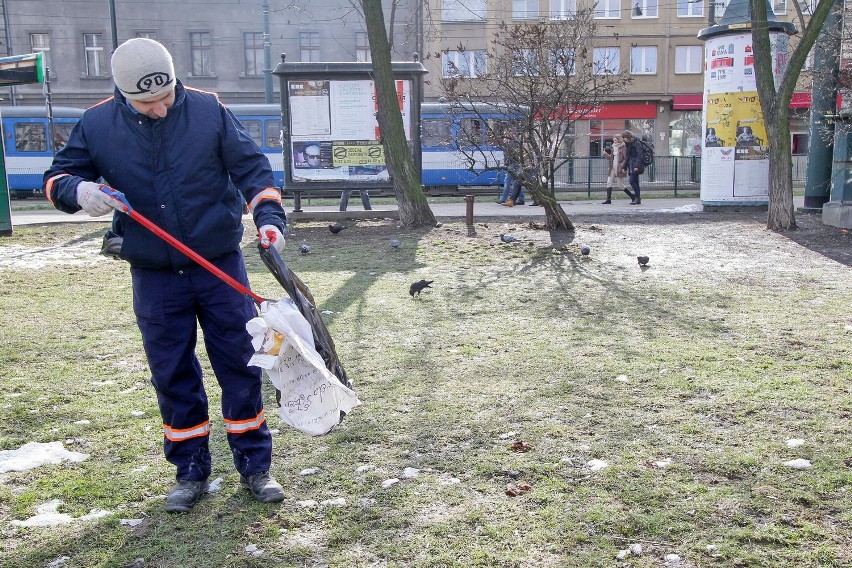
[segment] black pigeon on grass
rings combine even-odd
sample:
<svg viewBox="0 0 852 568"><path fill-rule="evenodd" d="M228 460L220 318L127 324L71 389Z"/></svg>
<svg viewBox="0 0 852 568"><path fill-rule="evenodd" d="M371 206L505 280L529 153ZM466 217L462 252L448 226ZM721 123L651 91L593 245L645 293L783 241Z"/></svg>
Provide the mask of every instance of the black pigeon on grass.
<svg viewBox="0 0 852 568"><path fill-rule="evenodd" d="M332 234L337 234L341 232L343 230L347 228L346 226L338 222L328 225L329 229Z"/></svg>
<svg viewBox="0 0 852 568"><path fill-rule="evenodd" d="M647 266L650 257L642 255L641 256L637 256L637 260L639 265L642 267Z"/></svg>
<svg viewBox="0 0 852 568"><path fill-rule="evenodd" d="M415 294L419 295L422 290L429 287L435 281L431 280L427 280L423 279L418 281L411 284L409 290L409 294L414 298Z"/></svg>

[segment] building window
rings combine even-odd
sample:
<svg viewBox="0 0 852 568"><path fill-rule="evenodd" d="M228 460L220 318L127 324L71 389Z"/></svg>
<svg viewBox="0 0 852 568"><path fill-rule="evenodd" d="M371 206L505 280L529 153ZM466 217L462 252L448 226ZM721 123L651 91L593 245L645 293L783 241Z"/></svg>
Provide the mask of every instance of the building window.
<svg viewBox="0 0 852 568"><path fill-rule="evenodd" d="M645 18L658 17L658 0L632 0L633 4L632 11L632 18Z"/></svg>
<svg viewBox="0 0 852 568"><path fill-rule="evenodd" d="M576 0L550 0L550 20L559 20L572 19L576 14Z"/></svg>
<svg viewBox="0 0 852 568"><path fill-rule="evenodd" d="M787 4L786 0L774 0L773 5L773 10L776 15L781 15L786 14L787 10Z"/></svg>
<svg viewBox="0 0 852 568"><path fill-rule="evenodd" d="M576 71L575 53L573 49L563 48L550 53L549 57L550 61L550 65L551 75L561 76L570 75L575 75Z"/></svg>
<svg viewBox="0 0 852 568"><path fill-rule="evenodd" d="M678 9L677 13L678 17L694 17L703 16L704 12L703 7L703 0L678 0L677 3ZM716 0L708 0L712 2Z"/></svg>
<svg viewBox="0 0 852 568"><path fill-rule="evenodd" d="M639 46L631 48L631 74L657 74L657 46Z"/></svg>
<svg viewBox="0 0 852 568"><path fill-rule="evenodd" d="M524 76L538 76L540 74L537 68L536 54L535 50L529 49L516 49L512 51L513 59L513 75L517 77Z"/></svg>
<svg viewBox="0 0 852 568"><path fill-rule="evenodd" d="M484 75L486 71L486 65L487 55L485 50L459 51L451 51L442 53L442 75L444 78L455 77L478 77Z"/></svg>
<svg viewBox="0 0 852 568"><path fill-rule="evenodd" d="M245 72L245 76L259 76L263 74L264 64L264 34L261 32L244 32Z"/></svg>
<svg viewBox="0 0 852 568"><path fill-rule="evenodd" d="M443 0L441 10L441 20L445 22L458 21L482 21L486 20L486 0Z"/></svg>
<svg viewBox="0 0 852 568"><path fill-rule="evenodd" d="M617 19L621 18L621 0L599 0L595 5L595 12L594 17L597 19Z"/></svg>
<svg viewBox="0 0 852 568"><path fill-rule="evenodd" d="M355 37L355 41L356 61L361 62L371 62L371 54L367 32L356 32Z"/></svg>
<svg viewBox="0 0 852 568"><path fill-rule="evenodd" d="M145 38L149 39L156 40L157 35L156 32L152 31L139 31L135 32L135 37L138 38Z"/></svg>
<svg viewBox="0 0 852 568"><path fill-rule="evenodd" d="M589 137L590 144L589 149L589 156L594 157L599 157L604 156L602 152L604 148L609 148L612 143L613 136L623 133L627 125L627 121L623 119L618 120L614 119L612 120L590 120L589 123L590 130Z"/></svg>
<svg viewBox="0 0 852 568"><path fill-rule="evenodd" d="M49 34L45 33L32 33L30 35L31 53L42 53L43 62L45 69L50 69L52 75L55 73L50 63L50 41Z"/></svg>
<svg viewBox="0 0 852 568"><path fill-rule="evenodd" d="M675 51L675 74L697 74L703 71L703 46L676 46Z"/></svg>
<svg viewBox="0 0 852 568"><path fill-rule="evenodd" d="M210 37L209 32L190 32L191 64L192 76L213 76Z"/></svg>
<svg viewBox="0 0 852 568"><path fill-rule="evenodd" d="M300 61L305 62L316 62L320 61L319 34L318 32L300 32L299 36L300 40Z"/></svg>
<svg viewBox="0 0 852 568"><path fill-rule="evenodd" d="M620 47L603 47L601 48L594 48L593 53L593 70L596 75L615 74L619 73L620 69Z"/></svg>
<svg viewBox="0 0 852 568"><path fill-rule="evenodd" d="M84 34L85 62L85 68L86 76L91 77L99 77L105 75L104 68L104 54L103 49L102 34L98 33L91 33L89 34Z"/></svg>
<svg viewBox="0 0 852 568"><path fill-rule="evenodd" d="M539 0L512 0L512 18L517 20L538 19L539 15Z"/></svg>

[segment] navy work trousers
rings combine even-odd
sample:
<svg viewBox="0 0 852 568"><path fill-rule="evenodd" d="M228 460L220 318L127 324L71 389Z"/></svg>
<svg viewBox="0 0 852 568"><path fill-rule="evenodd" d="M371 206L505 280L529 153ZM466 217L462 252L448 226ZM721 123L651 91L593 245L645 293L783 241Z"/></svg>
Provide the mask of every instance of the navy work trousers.
<svg viewBox="0 0 852 568"><path fill-rule="evenodd" d="M210 428L207 397L202 380L201 366L195 354L198 323L202 329L206 351L222 392L222 414L236 469L245 476L269 470L272 450L271 436L264 418L262 395L262 376L259 368L246 366L254 350L244 324L257 315L251 301L200 266L195 265L181 270L132 268L134 308L157 395L164 426L164 450L166 459L177 467L176 480L204 480L211 474L211 459L208 445ZM247 276L241 252L238 250L210 261L247 287Z"/></svg>

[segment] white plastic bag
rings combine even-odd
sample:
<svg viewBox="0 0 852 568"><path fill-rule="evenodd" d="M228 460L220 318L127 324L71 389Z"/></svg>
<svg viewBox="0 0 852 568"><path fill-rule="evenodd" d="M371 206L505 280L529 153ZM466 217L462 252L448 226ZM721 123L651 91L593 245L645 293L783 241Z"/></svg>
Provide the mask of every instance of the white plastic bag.
<svg viewBox="0 0 852 568"><path fill-rule="evenodd" d="M361 404L356 394L341 383L326 367L322 358L315 348L310 324L288 296L276 302L264 302L261 306L261 315L247 322L246 329L252 337L252 342L256 353L247 364L263 368L273 384L281 393L281 405L278 413L282 421L295 428L310 435L323 435L340 422L340 411L347 413Z"/></svg>

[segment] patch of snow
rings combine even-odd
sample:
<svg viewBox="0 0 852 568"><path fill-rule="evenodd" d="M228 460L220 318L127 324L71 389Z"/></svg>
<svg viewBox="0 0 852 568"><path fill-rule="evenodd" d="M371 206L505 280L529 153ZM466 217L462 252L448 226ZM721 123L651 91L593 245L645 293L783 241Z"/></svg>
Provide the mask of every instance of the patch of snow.
<svg viewBox="0 0 852 568"><path fill-rule="evenodd" d="M221 485L224 478L218 477L209 483L208 492L213 493L217 492L221 490Z"/></svg>
<svg viewBox="0 0 852 568"><path fill-rule="evenodd" d="M416 468L410 467L406 467L403 472L402 477L406 479L418 477L420 470Z"/></svg>
<svg viewBox="0 0 852 568"><path fill-rule="evenodd" d="M398 478L391 478L385 480L381 483L382 488L386 489L396 484L400 481Z"/></svg>
<svg viewBox="0 0 852 568"><path fill-rule="evenodd" d="M300 476L306 476L315 474L319 471L317 467L312 467L310 468L306 468L300 471Z"/></svg>
<svg viewBox="0 0 852 568"><path fill-rule="evenodd" d="M143 522L144 522L144 519L120 519L119 521L120 525L124 526L133 527L137 526Z"/></svg>
<svg viewBox="0 0 852 568"><path fill-rule="evenodd" d="M792 460L782 463L786 466L795 469L807 469L812 467L812 463L806 459L799 458L799 459Z"/></svg>
<svg viewBox="0 0 852 568"><path fill-rule="evenodd" d="M499 435L500 440L501 439L507 439L513 437L518 433L514 431L510 431Z"/></svg>
<svg viewBox="0 0 852 568"><path fill-rule="evenodd" d="M337 507L342 507L346 505L346 499L341 497L339 498L331 499L320 501L320 505L324 506Z"/></svg>
<svg viewBox="0 0 852 568"><path fill-rule="evenodd" d="M355 471L357 473L363 473L368 471L374 469L375 466L371 464L366 464L358 467Z"/></svg>
<svg viewBox="0 0 852 568"><path fill-rule="evenodd" d="M73 423L75 424L82 425L86 425L91 424L91 421L86 419L81 419L83 420L74 421Z"/></svg>
<svg viewBox="0 0 852 568"><path fill-rule="evenodd" d="M630 381L627 375L622 374L615 377L615 381L621 382L625 383Z"/></svg>
<svg viewBox="0 0 852 568"><path fill-rule="evenodd" d="M795 448L801 446L805 443L805 439L790 439L786 440L786 446L789 448Z"/></svg>
<svg viewBox="0 0 852 568"><path fill-rule="evenodd" d="M36 515L23 521L16 520L12 520L11 524L15 526L28 527L41 526L55 526L67 524L77 521L86 521L101 518L112 514L111 512L97 509L92 509L88 514L75 518L63 513L58 513L58 508L64 503L60 500L52 500L36 507Z"/></svg>
<svg viewBox="0 0 852 568"><path fill-rule="evenodd" d="M301 500L296 502L297 505L304 508L313 508L318 506L318 502L314 500Z"/></svg>
<svg viewBox="0 0 852 568"><path fill-rule="evenodd" d="M46 568L57 568L65 564L65 563L72 558L66 556L62 556L50 562L46 566Z"/></svg>
<svg viewBox="0 0 852 568"><path fill-rule="evenodd" d="M607 461L597 459L593 459L586 463L587 467L592 471L600 471L610 466Z"/></svg>
<svg viewBox="0 0 852 568"><path fill-rule="evenodd" d="M47 464L58 464L64 461L79 463L87 459L90 455L77 452L70 452L64 448L62 442L57 441L46 443L30 442L15 450L0 450L0 473L12 471L21 472Z"/></svg>

